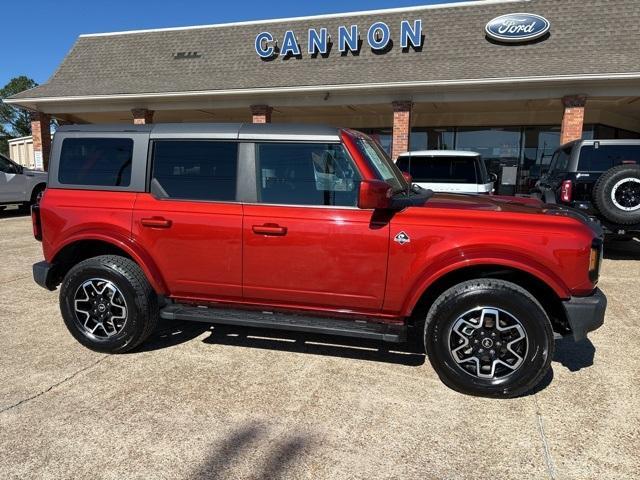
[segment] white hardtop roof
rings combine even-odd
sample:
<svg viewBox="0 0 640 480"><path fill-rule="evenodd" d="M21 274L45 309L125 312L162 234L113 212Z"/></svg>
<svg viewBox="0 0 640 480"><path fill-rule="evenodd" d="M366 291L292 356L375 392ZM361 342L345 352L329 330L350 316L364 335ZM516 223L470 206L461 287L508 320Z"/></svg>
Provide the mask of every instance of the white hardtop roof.
<svg viewBox="0 0 640 480"><path fill-rule="evenodd" d="M411 157L418 156L441 157L449 157L453 156L468 157L474 157L482 155L476 152L471 151L455 150L423 150L421 151L416 151L406 152L400 155L400 157L404 157L411 156Z"/></svg>

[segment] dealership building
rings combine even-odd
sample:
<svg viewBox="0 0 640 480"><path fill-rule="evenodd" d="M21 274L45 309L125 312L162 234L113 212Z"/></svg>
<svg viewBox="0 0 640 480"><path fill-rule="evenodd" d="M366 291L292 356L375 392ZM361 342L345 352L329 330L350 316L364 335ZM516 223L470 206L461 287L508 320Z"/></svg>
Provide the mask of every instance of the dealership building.
<svg viewBox="0 0 640 480"><path fill-rule="evenodd" d="M81 35L48 82L5 101L32 110L33 157L36 165L47 159L50 149L50 119L55 118L59 123L254 122L319 123L356 128L374 135L393 157L408 150L437 149L471 150L481 152L491 171L499 175L500 193L525 192L560 144L579 138L640 138L640 8L637 0L481 0L468 2L299 18Z"/></svg>

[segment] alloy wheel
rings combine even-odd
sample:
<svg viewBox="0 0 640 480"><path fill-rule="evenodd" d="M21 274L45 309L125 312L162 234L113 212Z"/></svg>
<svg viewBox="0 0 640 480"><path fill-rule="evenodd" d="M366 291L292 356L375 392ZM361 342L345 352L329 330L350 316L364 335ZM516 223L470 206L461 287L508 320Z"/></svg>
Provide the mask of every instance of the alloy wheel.
<svg viewBox="0 0 640 480"><path fill-rule="evenodd" d="M522 365L527 354L529 343L525 329L519 320L513 315L501 309L493 307L478 307L463 314L454 322L449 333L448 345L452 357L461 369L468 374L480 379L491 380L501 380L511 375Z"/></svg>
<svg viewBox="0 0 640 480"><path fill-rule="evenodd" d="M99 338L107 338L115 336L122 331L127 319L127 305L124 296L115 284L108 280L97 278L92 278L82 283L77 289L74 296L74 308L76 319L79 324L86 333Z"/></svg>
<svg viewBox="0 0 640 480"><path fill-rule="evenodd" d="M624 211L635 211L640 209L640 179L634 178L624 178L615 184L611 192L611 197L612 201L617 208Z"/></svg>

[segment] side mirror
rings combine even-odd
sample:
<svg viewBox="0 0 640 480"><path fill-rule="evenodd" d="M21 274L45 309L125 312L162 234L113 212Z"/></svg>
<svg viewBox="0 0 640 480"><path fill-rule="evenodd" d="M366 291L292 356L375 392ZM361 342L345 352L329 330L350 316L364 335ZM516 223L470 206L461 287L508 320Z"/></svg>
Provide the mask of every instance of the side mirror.
<svg viewBox="0 0 640 480"><path fill-rule="evenodd" d="M358 202L358 207L361 209L386 209L391 207L392 187L387 183L381 180L363 180L360 184L360 188Z"/></svg>
<svg viewBox="0 0 640 480"><path fill-rule="evenodd" d="M498 176L494 173L490 173L489 175L491 182L496 183L498 180Z"/></svg>
<svg viewBox="0 0 640 480"><path fill-rule="evenodd" d="M413 180L412 175L407 172L402 172L402 174L405 180L411 185L413 182Z"/></svg>

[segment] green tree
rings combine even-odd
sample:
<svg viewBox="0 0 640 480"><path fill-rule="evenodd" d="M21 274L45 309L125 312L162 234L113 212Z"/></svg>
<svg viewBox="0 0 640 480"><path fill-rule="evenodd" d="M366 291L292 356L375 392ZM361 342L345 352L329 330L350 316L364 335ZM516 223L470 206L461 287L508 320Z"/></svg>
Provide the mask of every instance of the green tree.
<svg viewBox="0 0 640 480"><path fill-rule="evenodd" d="M0 152L4 153L8 153L8 145L7 141L12 138L31 135L30 122L30 116L28 111L6 104L3 101L0 105ZM4 99L28 89L35 87L38 85L34 80L25 76L19 76L10 80L4 87L0 89L0 100Z"/></svg>

